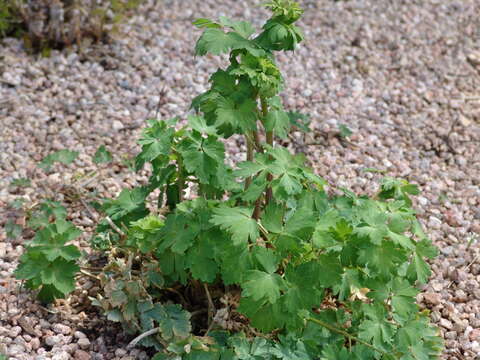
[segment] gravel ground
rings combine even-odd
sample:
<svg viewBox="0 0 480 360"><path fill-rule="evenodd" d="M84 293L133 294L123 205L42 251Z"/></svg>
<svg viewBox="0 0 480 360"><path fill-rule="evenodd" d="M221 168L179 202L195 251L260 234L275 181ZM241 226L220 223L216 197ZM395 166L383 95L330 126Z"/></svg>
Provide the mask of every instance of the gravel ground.
<svg viewBox="0 0 480 360"><path fill-rule="evenodd" d="M306 152L316 170L330 182L360 192L373 193L380 175L363 171L367 168L384 169L389 176L400 176L420 185L423 194L414 203L427 231L440 249L440 255L432 264L434 275L418 299L421 307L430 309L433 321L439 325L446 342L445 359L480 359L480 16L480 2L476 0L346 1L312 0L303 2L306 11L303 23L307 40L296 53L279 58L286 80L285 100L287 107L311 114L314 128L306 145L300 136L293 146ZM65 197L61 186L96 168L91 159L99 145L105 144L115 155L115 164L101 170L101 176L91 185L101 193L114 194L138 180L122 164L122 159L132 155L141 124L158 111L160 116L184 115L193 96L204 90L209 73L222 62L214 58L193 58L193 45L198 34L189 23L195 17L213 17L220 15L252 19L258 26L266 14L246 1L201 0L148 2L124 27L125 36L112 43L81 51L54 52L50 58L35 58L26 54L18 40L7 39L0 51L0 227L10 217L20 224L25 220L6 205L20 196L30 204L51 193L61 200ZM124 351L126 341L118 329L81 306L96 289L90 281L85 281L68 302L60 302L56 308L46 309L32 301L11 276L23 248L23 239L8 241L2 229L0 233L0 352L8 353L11 359L147 359L147 354L140 350ZM64 148L80 151L80 155L73 165L56 167L47 174L35 166L49 152ZM76 224L88 230L94 222L84 208L73 207L71 217ZM20 177L31 178L32 188L18 189L9 186L10 180ZM347 142L336 136L340 124L347 125L354 133ZM231 150L241 146L232 141Z"/></svg>

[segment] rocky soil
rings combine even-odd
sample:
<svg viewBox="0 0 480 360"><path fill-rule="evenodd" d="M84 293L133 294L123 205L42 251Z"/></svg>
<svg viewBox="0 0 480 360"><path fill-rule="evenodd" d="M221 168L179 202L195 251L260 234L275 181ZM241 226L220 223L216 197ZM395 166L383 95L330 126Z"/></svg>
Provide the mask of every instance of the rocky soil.
<svg viewBox="0 0 480 360"><path fill-rule="evenodd" d="M302 23L307 40L296 53L279 58L286 80L285 103L288 108L311 114L313 131L304 138L295 133L292 148L306 152L315 169L330 182L360 192L374 192L381 174L364 171L369 168L382 169L388 176L400 176L420 185L422 192L415 205L428 233L440 249L440 255L432 264L434 275L418 298L421 307L430 309L432 319L440 328L446 343L444 359L480 359L480 16L480 2L476 0L426 0L396 1L358 0L303 0L306 12ZM264 10L249 6L260 1L150 0L123 27L124 34L110 44L53 53L48 59L26 55L20 40L6 39L0 49L0 227L10 218L21 225L25 218L7 204L22 197L28 207L47 195L63 201L69 198L62 184L70 184L96 168L91 159L99 145L105 144L115 156L115 164L100 169L100 175L87 186L110 196L141 179L132 175L125 165L127 158L135 153L135 140L146 117L185 115L191 98L206 88L209 73L222 62L212 58L193 58L193 45L198 34L190 23L195 17L214 17L220 15L251 19L258 25L264 18ZM0 353L8 354L10 359L78 359L149 359L142 349L124 350L129 338L84 305L97 288L85 278L72 298L47 309L34 302L11 276L29 233L9 241L3 228L0 232ZM50 152L65 148L79 151L80 155L72 166L57 165L47 174L36 163ZM73 206L70 216L78 226L90 231L95 219L82 206ZM31 180L33 186L23 189L9 185L13 179L25 177ZM348 126L354 133L345 141L337 136L340 124ZM243 145L232 140L230 147L235 150Z"/></svg>

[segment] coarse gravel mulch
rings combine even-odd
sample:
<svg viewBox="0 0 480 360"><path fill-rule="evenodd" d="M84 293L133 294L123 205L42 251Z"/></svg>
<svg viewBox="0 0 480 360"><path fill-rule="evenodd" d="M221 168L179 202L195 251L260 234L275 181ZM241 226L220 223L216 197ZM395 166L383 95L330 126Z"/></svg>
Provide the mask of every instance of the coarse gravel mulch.
<svg viewBox="0 0 480 360"><path fill-rule="evenodd" d="M420 186L422 194L415 199L415 207L426 230L440 250L440 255L432 262L433 276L418 297L420 307L430 309L432 321L439 326L446 343L443 359L480 359L480 1L476 0L352 0L344 1L302 1L306 13L301 23L307 39L296 52L278 56L286 81L283 97L287 108L311 114L312 132L305 138L293 133L292 148L306 153L317 172L331 183L358 192L374 193L382 174L364 171L369 168L383 170L386 175L402 177ZM98 176L85 186L101 195L115 195L125 186L144 180L127 169L124 162L137 151L135 143L145 119L156 116L167 117L185 114L193 97L206 89L209 73L225 62L213 57L193 58L193 47L199 32L192 29L191 21L197 17L216 17L220 15L249 19L259 26L267 14L262 8L250 6L260 1L149 0L131 17L115 41L81 50L75 48L53 53L49 58L27 55L18 39L6 39L0 49L0 226L10 219L22 224L24 216L7 205L18 198L23 198L27 207L46 197L68 201L68 185L83 180L81 176L97 169L91 160L98 146L105 144L115 157L115 164L101 168ZM99 288L84 278L74 296L48 309L35 302L12 276L28 233L15 240L7 240L4 229L0 233L0 353L8 353L10 359L78 359L148 359L148 354L142 349L125 350L129 339L119 329L85 306ZM65 148L80 151L80 156L71 166L57 165L48 173L35 166L48 153ZM81 204L70 205L70 217L77 225L91 232L95 220ZM24 189L9 186L11 180L24 177L31 180L32 186ZM337 135L341 123L354 132L346 141ZM233 138L228 147L237 153L244 145Z"/></svg>

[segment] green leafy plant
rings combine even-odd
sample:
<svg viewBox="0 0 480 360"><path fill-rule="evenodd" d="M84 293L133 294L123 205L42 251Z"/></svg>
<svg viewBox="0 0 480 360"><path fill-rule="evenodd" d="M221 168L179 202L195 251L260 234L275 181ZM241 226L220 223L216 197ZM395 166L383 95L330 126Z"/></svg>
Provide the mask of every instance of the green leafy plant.
<svg viewBox="0 0 480 360"><path fill-rule="evenodd" d="M15 239L19 237L21 235L22 231L23 230L21 226L17 224L12 220L8 220L5 225L5 229L7 237L7 238L11 239Z"/></svg>
<svg viewBox="0 0 480 360"><path fill-rule="evenodd" d="M347 138L353 134L353 133L346 125L342 124L339 125L340 137L343 138Z"/></svg>
<svg viewBox="0 0 480 360"><path fill-rule="evenodd" d="M20 187L20 188L24 187L28 187L32 184L31 183L30 179L26 178L19 178L12 180L10 184L13 187Z"/></svg>
<svg viewBox="0 0 480 360"><path fill-rule="evenodd" d="M16 20L14 8L12 0L0 0L0 38L8 35L15 29L16 23L15 25Z"/></svg>
<svg viewBox="0 0 480 360"><path fill-rule="evenodd" d="M104 145L103 145L99 147L96 152L93 159L94 163L99 164L104 163L108 163L112 161L113 159L112 154L108 151Z"/></svg>
<svg viewBox="0 0 480 360"><path fill-rule="evenodd" d="M25 201L26 200L22 198L18 198L9 203L9 206L13 209L17 210L21 210L23 207Z"/></svg>
<svg viewBox="0 0 480 360"><path fill-rule="evenodd" d="M75 276L80 269L76 262L81 254L77 247L68 243L80 235L81 231L65 219L66 210L56 202L45 202L31 219L29 225L37 230L35 237L27 247L25 252L20 259L20 263L15 272L17 278L26 281L26 287L33 290L39 290L38 297L42 302L50 302L57 298L63 298L75 289Z"/></svg>
<svg viewBox="0 0 480 360"><path fill-rule="evenodd" d="M20 0L0 0L0 37L11 35L22 36L27 49L48 55L51 49L60 49L73 44L82 45L83 40L98 41L107 39L108 35L118 31L118 26L128 13L140 4L141 0L61 0L57 1L43 0L30 1Z"/></svg>
<svg viewBox="0 0 480 360"><path fill-rule="evenodd" d="M67 149L63 149L48 155L37 165L44 170L48 171L52 167L55 162L59 162L67 165L71 163L78 157L79 153L75 151L72 151Z"/></svg>
<svg viewBox="0 0 480 360"><path fill-rule="evenodd" d="M159 352L153 359L320 359L325 360L358 359L437 359L443 346L437 330L429 324L428 313L420 312L415 302L418 284L427 282L430 272L427 259L437 255L416 217L409 197L419 190L404 180L385 178L376 197L359 196L345 189L341 195L329 196L324 189L325 182L306 166L304 154L295 155L276 143L276 139L286 138L291 130L307 129L307 118L285 110L278 95L284 84L274 57L275 51L292 51L304 37L295 23L303 13L298 4L289 0L273 0L266 5L273 15L258 32L250 23L221 17L218 21L199 19L193 23L204 31L196 44L196 55L228 55L229 65L211 75L209 90L193 99L192 106L196 113L186 119L150 120L139 141L141 150L135 159L136 171L148 168L151 173L147 184L131 189L123 189L116 199L105 199L97 208L106 216L98 225L92 242L105 252L107 264L98 275L103 292L92 303L103 309L109 320L121 322L129 332L139 334L130 345L154 346ZM231 166L226 160L223 138L242 136L246 147L246 160ZM39 276L19 269L22 278Z"/></svg>

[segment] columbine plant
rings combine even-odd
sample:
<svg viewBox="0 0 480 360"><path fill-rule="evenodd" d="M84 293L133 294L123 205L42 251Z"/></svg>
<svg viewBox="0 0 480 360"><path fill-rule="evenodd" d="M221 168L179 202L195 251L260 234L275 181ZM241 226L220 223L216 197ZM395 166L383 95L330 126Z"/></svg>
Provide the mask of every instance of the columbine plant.
<svg viewBox="0 0 480 360"><path fill-rule="evenodd" d="M436 252L422 230L411 207L409 196L417 194L417 188L403 180L385 179L377 198L358 196L346 190L343 195L329 197L323 189L325 182L306 167L304 155L294 155L274 142L276 138L285 138L296 118L284 110L279 96L284 81L274 59L275 51L292 51L304 37L295 23L302 14L301 7L289 0L273 0L266 5L273 14L258 34L250 23L221 17L217 22L201 18L193 23L204 30L196 45L196 55L228 55L229 66L214 73L210 78L211 88L192 101L196 114L188 117L187 125L176 130L177 119L164 121L150 120L139 142L143 149L135 159L138 171L148 163L153 171L148 184L132 189L124 189L116 199L103 201L102 209L106 217L99 225L93 243L107 251L110 262L99 275L104 293L93 302L103 309L109 319L122 322L128 331L142 334L131 343L157 347L159 352L154 359L403 359L437 359L442 346L436 330L429 324L427 312L420 312L415 302L416 284L426 282L431 272L424 258L433 258ZM245 137L247 159L233 168L226 164L222 140L235 134ZM23 258L17 276L25 278L29 256ZM53 241L64 234L58 226L49 238ZM62 262L73 260L77 254L71 252ZM27 253L39 248L43 243L36 242ZM186 198L186 188L195 194ZM50 236L39 235L43 242Z"/></svg>

